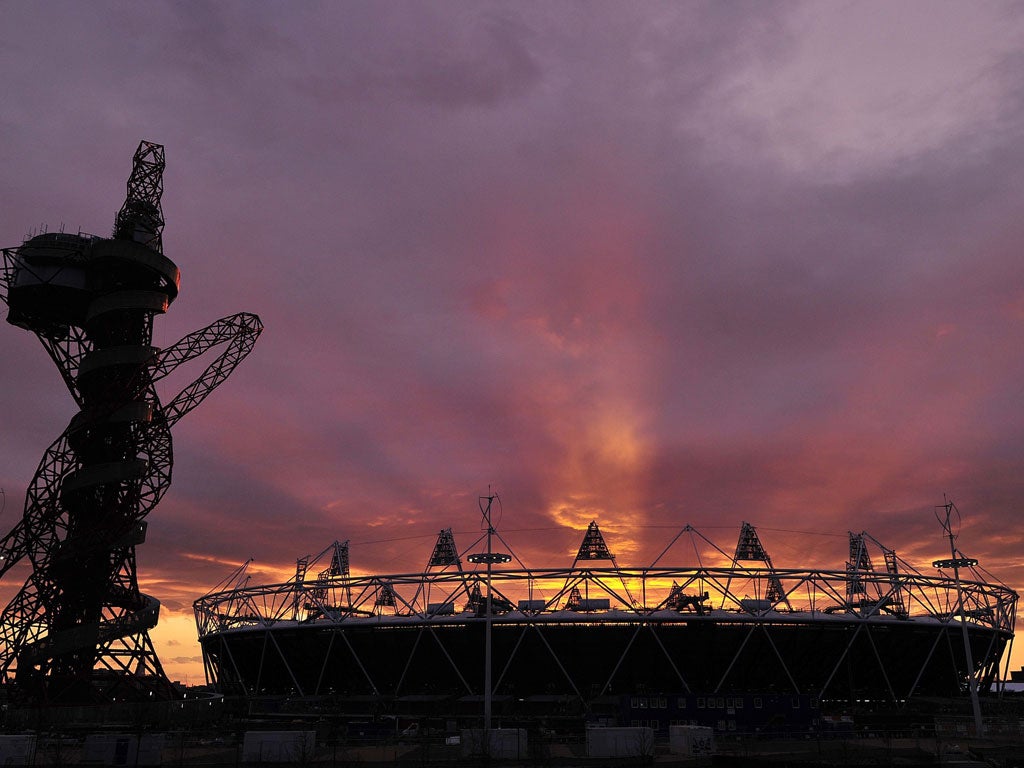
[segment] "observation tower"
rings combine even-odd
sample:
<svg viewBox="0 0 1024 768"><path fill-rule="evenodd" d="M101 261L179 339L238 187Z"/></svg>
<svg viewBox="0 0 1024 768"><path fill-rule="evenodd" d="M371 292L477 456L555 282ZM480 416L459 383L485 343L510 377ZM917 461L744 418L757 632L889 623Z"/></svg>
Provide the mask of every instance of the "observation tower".
<svg viewBox="0 0 1024 768"><path fill-rule="evenodd" d="M135 550L145 540L147 516L170 486L173 460L170 428L217 387L251 350L263 327L256 315L241 313L222 319L161 350L152 344L154 319L167 311L179 292L179 269L163 252L162 176L165 164L163 146L142 140L135 154L125 202L116 216L112 237L47 232L30 238L19 247L3 250L0 296L8 306L8 322L35 334L52 358L79 409L65 430L46 450L27 491L23 517L0 542L0 578L26 559L32 572L0 617L0 672L15 701L36 705L167 698L174 694L147 633L158 623L159 601L138 589ZM222 350L198 378L163 404L154 385L179 366L217 347Z"/></svg>

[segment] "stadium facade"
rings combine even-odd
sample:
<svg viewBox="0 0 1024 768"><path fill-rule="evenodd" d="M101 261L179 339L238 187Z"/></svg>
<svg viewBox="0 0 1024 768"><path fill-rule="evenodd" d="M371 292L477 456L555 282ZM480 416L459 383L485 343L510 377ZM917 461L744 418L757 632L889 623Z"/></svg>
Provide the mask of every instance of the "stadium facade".
<svg viewBox="0 0 1024 768"><path fill-rule="evenodd" d="M975 561L959 555L934 563L935 574L924 575L866 533L849 534L849 559L836 570L775 567L752 525L742 524L735 554L728 554L691 526L683 528L650 567L619 567L596 523L591 523L571 567L530 568L502 553L459 554L450 528L440 532L425 569L412 573L352 575L347 542L335 542L317 557L299 559L294 577L283 583L249 586L240 573L232 585L196 600L194 607L208 680L225 693L250 697L285 696L368 702L368 712L392 702L439 702L438 711L476 708L486 692L507 712L546 712L554 706L588 712L597 701L713 701L726 695L738 702L753 693L789 696L794 703L867 700L901 704L920 697L965 695L971 688L986 693L999 683L1001 661L1013 637L1017 593L982 576ZM708 551L696 567L659 564L686 537L688 552Z"/></svg>

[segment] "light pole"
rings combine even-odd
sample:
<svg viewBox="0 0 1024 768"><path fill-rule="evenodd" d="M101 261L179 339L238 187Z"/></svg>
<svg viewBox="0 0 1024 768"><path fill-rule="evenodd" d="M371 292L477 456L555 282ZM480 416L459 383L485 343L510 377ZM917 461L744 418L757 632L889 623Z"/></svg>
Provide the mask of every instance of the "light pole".
<svg viewBox="0 0 1024 768"><path fill-rule="evenodd" d="M961 627L969 685L969 690L976 730L977 738L984 736L984 729L979 700L971 645L967 627L960 573L960 567L972 567L978 564L976 559L963 557L962 553L958 553L954 543L956 537L952 531L951 514L954 510L959 513L952 501L947 501L942 508L945 512L945 519L940 521L949 539L951 557L947 560L939 560L932 562L935 568L953 568L957 595L958 609Z"/></svg>
<svg viewBox="0 0 1024 768"><path fill-rule="evenodd" d="M487 527L486 537L487 547L485 553L469 555L467 559L470 563L486 564L486 592L484 617L485 621L484 702L484 726L483 740L485 752L489 753L492 712L492 593L491 588L492 570L494 564L511 562L511 556L504 553L496 553L492 551L492 539L495 532L491 518L492 504L498 497L494 494L479 498L478 502Z"/></svg>

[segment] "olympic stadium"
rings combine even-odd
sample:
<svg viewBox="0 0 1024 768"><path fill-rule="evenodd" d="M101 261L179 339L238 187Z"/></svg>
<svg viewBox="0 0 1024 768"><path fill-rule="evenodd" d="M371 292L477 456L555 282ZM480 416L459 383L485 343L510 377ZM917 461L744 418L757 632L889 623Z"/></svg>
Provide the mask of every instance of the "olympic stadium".
<svg viewBox="0 0 1024 768"><path fill-rule="evenodd" d="M849 533L849 559L832 570L775 566L753 525L742 523L734 551L726 551L689 524L667 543L663 555L647 567L619 566L597 523L592 521L570 566L531 568L491 545L505 543L493 528L474 545L479 551L458 551L451 529L441 530L423 570L359 576L350 570L348 542L335 542L316 557L298 559L294 576L284 583L250 586L241 571L230 584L195 601L194 608L207 677L223 693L245 697L286 696L363 702L371 709L397 701L448 711L476 709L488 695L507 712L543 711L556 702L587 712L599 701L714 702L719 694L739 703L750 694L788 696L797 706L827 701L881 701L899 706L911 700L991 691L1000 679L1000 664L1013 637L1017 593L989 578L951 544L951 558L931 563L932 573L923 573L866 533ZM669 552L709 552L695 564L668 564Z"/></svg>

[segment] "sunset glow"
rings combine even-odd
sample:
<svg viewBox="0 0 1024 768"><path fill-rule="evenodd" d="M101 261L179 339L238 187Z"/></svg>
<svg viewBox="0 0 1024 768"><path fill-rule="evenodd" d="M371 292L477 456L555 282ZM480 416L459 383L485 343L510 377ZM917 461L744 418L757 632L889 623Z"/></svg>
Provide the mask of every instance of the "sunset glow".
<svg viewBox="0 0 1024 768"><path fill-rule="evenodd" d="M0 199L4 248L42 229L109 233L140 138L166 146L164 250L182 268L181 296L155 324L154 343L165 346L216 318L242 310L259 314L266 329L253 353L201 409L175 426L173 485L153 513L137 558L142 589L163 603L154 642L171 679L204 680L191 605L251 557L251 583L286 581L299 558L348 539L354 573L422 571L440 528L452 527L461 548L482 534L478 497L498 493L497 528L528 567L569 567L589 522L596 519L620 566L647 567L689 523L728 554L680 536L661 565L726 565L744 520L754 524L778 568L843 568L850 532L866 531L924 571L950 550L933 512L947 493L963 514L957 545L997 579L1024 590L1024 100L1020 86L1024 6L1004 2L717 3L348 3L283 5L257 2L111 4L5 3L0 11L5 98L0 106ZM19 517L39 458L77 410L55 368L31 334L0 323L0 482L5 532ZM10 595L26 578L14 570L0 585ZM1024 666L1024 644L1017 643L1012 668Z"/></svg>

